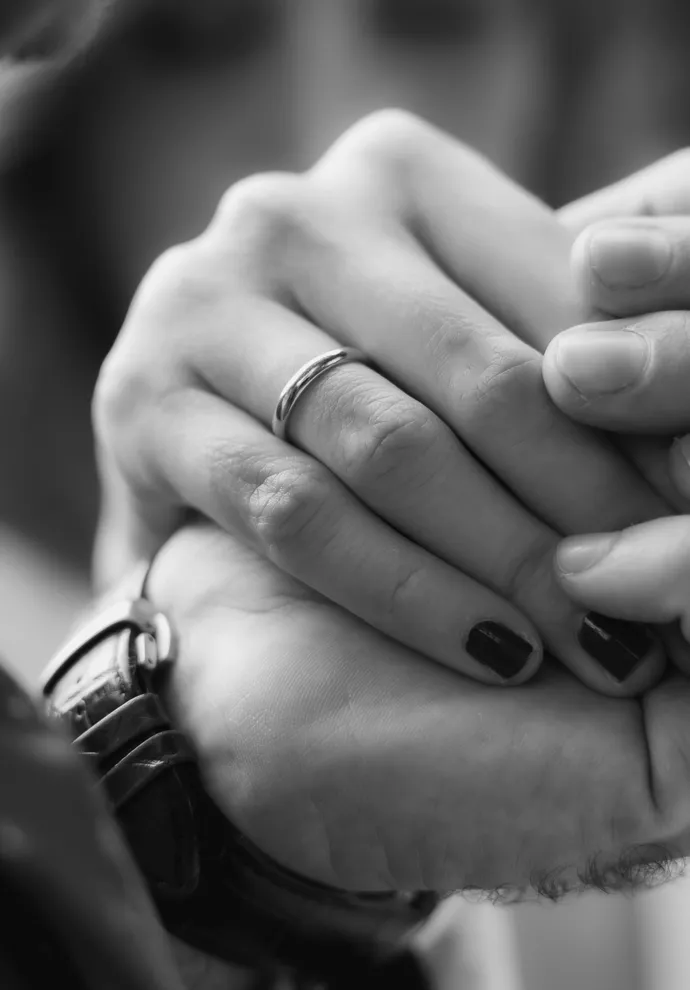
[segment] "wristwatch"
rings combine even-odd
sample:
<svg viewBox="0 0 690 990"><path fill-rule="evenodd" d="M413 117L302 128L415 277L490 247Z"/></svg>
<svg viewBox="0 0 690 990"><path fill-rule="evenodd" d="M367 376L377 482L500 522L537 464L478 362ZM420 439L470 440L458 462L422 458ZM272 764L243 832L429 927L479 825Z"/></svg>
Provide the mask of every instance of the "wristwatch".
<svg viewBox="0 0 690 990"><path fill-rule="evenodd" d="M423 964L412 949L411 937L437 905L436 894L350 893L310 881L279 865L260 850L221 813L204 788L199 762L191 741L172 724L159 695L168 667L176 661L176 639L168 619L146 598L147 568L143 567L129 580L132 595L110 603L83 625L48 665L41 682L48 715L62 724L98 778L146 882L166 928L177 937L203 951L244 966L280 966L334 990L395 985L397 989L428 986Z"/></svg>

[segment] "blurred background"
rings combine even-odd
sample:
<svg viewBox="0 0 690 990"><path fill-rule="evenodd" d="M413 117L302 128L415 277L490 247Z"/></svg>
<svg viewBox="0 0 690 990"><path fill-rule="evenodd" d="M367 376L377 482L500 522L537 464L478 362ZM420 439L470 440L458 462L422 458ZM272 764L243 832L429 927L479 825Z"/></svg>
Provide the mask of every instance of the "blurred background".
<svg viewBox="0 0 690 990"><path fill-rule="evenodd" d="M690 4L685 0L47 0L0 0L0 306L0 652L31 682L88 596L88 562L97 501L89 421L90 396L97 369L114 338L137 283L158 252L204 228L224 188L253 170L305 168L346 126L370 110L393 105L415 111L485 152L518 180L556 207L690 142ZM634 899L590 894L555 906L452 905L445 910L466 915L479 961L477 990L684 990L690 983L690 887L682 881Z"/></svg>

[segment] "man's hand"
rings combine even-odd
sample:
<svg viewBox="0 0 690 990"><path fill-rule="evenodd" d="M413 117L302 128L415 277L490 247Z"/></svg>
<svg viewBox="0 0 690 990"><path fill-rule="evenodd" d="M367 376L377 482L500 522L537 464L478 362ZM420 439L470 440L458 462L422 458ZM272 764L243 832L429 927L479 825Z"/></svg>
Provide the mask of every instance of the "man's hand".
<svg viewBox="0 0 690 990"><path fill-rule="evenodd" d="M473 884L485 888L543 882L555 886L599 869L603 883L617 884L619 858L641 844L670 842L680 852L684 847L675 840L690 822L689 742L685 728L690 711L690 684L681 679L661 685L647 696L643 710L636 701L611 700L587 690L560 666L546 664L537 679L521 688L497 690L461 677L390 640L311 591L214 526L182 530L162 551L152 573L151 598L169 613L181 636L180 657L168 689L168 703L199 749L209 789L227 815L266 852L298 872L330 884L354 889L452 889Z"/></svg>
<svg viewBox="0 0 690 990"><path fill-rule="evenodd" d="M563 220L581 231L572 253L576 276L587 296L591 312L612 317L562 332L548 347L543 366L545 382L554 401L575 420L628 435L624 441L633 458L681 512L690 508L690 325L687 310L690 306L690 158L686 150L564 211ZM557 561L561 584L575 601L618 617L679 624L670 627L668 642L672 655L682 670L690 671L690 515L682 515L615 532L571 538L560 545Z"/></svg>
<svg viewBox="0 0 690 990"><path fill-rule="evenodd" d="M554 401L575 420L615 431L671 436L687 429L689 416L690 331L687 311L690 307L690 150L679 152L613 187L571 205L561 212L561 219L577 234L571 258L574 275L594 321L558 334L545 351L544 379Z"/></svg>

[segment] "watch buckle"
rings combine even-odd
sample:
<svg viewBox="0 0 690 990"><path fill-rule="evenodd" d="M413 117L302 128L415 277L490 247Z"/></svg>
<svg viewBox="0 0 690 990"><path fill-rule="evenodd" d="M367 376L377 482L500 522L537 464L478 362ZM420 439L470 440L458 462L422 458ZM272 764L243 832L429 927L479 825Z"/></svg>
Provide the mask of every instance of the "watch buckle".
<svg viewBox="0 0 690 990"><path fill-rule="evenodd" d="M175 640L171 625L164 614L156 611L150 602L143 598L120 601L109 606L83 626L56 654L45 670L41 678L41 691L47 696L61 677L83 656L100 642L117 632L129 629L135 634L134 645L137 666L149 673L172 661L175 654Z"/></svg>

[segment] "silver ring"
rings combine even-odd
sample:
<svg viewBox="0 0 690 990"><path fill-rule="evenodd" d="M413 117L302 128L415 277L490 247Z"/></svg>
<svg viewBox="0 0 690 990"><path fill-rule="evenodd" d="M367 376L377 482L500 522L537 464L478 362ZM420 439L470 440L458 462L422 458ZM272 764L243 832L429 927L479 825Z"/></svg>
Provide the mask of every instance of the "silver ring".
<svg viewBox="0 0 690 990"><path fill-rule="evenodd" d="M344 347L329 351L305 363L289 380L281 392L272 419L272 432L281 440L286 439L289 417L299 399L308 388L319 378L326 373L343 364L355 362L368 363L365 355L357 349L349 347Z"/></svg>

